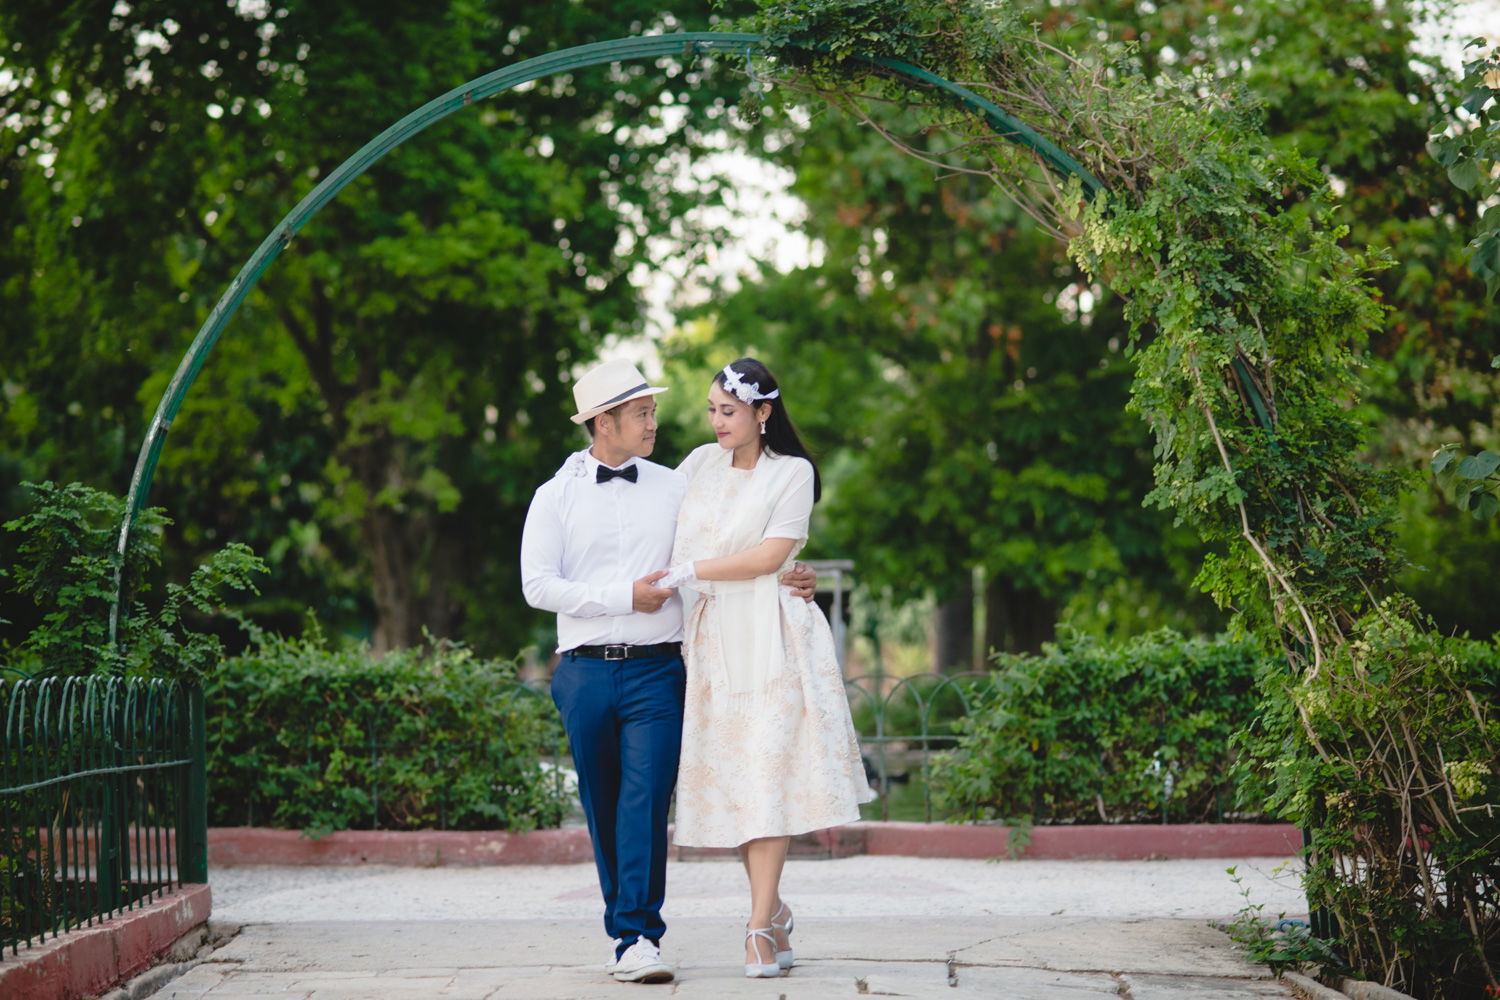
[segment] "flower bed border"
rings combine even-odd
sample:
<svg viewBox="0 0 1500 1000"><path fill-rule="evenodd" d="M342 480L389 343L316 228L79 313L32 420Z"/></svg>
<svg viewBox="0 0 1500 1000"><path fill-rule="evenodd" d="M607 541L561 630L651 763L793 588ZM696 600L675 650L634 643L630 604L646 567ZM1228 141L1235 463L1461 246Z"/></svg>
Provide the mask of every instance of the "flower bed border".
<svg viewBox="0 0 1500 1000"><path fill-rule="evenodd" d="M72 1000L93 997L143 971L168 952L174 943L208 921L211 911L211 889L206 883L183 886L153 903L90 926L78 928L0 961L0 995L9 1000Z"/></svg>
<svg viewBox="0 0 1500 1000"><path fill-rule="evenodd" d="M593 860L588 832L580 827L515 834L498 831L339 831L314 840L295 830L237 827L208 830L209 867L241 865L346 865L377 864L424 867L586 863ZM1287 824L1119 824L1033 827L1016 857L1031 860L1129 860L1293 856L1302 848L1298 828ZM895 822L861 822L794 838L791 856L804 858L891 855L982 859L1009 856L1011 827L993 825ZM672 857L684 860L734 855L732 849L672 848Z"/></svg>

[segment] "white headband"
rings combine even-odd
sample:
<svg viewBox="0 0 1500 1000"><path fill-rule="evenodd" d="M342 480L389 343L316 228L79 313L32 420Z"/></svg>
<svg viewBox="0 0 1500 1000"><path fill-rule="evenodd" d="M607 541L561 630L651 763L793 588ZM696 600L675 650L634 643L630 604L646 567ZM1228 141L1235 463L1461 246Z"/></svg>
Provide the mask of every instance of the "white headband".
<svg viewBox="0 0 1500 1000"><path fill-rule="evenodd" d="M779 397L779 390L775 390L762 394L758 382L745 382L741 374L726 365L722 372L726 390L748 405L761 400L773 399Z"/></svg>

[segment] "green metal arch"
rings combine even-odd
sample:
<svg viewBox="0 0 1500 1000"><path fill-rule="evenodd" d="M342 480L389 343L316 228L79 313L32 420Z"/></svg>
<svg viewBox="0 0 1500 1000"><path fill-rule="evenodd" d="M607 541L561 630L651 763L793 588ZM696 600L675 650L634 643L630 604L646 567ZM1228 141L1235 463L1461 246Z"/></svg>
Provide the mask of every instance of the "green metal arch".
<svg viewBox="0 0 1500 1000"><path fill-rule="evenodd" d="M755 33L687 32L628 37L562 49L499 69L468 82L419 107L382 132L333 170L279 222L233 279L203 323L166 388L144 438L133 473L117 542L116 573L110 619L110 643L114 645L118 629L121 570L132 525L145 504L167 431L217 339L250 290L294 236L330 200L389 151L436 122L479 100L550 75L608 63L673 56L689 58L714 52L749 53L767 50L765 35ZM998 135L1034 150L1044 163L1063 176L1078 176L1089 195L1104 189L1100 182L1058 147L990 101L968 89L911 64L893 58L853 55L920 85L937 88L982 117Z"/></svg>

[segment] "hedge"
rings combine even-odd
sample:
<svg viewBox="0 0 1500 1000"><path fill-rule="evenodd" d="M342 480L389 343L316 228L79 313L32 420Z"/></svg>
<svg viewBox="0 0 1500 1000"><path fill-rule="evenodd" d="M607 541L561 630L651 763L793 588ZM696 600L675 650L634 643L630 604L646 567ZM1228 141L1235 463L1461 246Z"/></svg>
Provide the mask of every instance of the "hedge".
<svg viewBox="0 0 1500 1000"><path fill-rule="evenodd" d="M258 634L249 653L229 659L206 681L210 822L215 825L255 825L303 829L314 836L341 829L503 829L517 832L559 825L571 799L556 761L564 740L550 699L520 683L515 662L482 658L458 643L436 640L426 646L373 656L367 647L335 648L317 632L301 640Z"/></svg>
<svg viewBox="0 0 1500 1000"><path fill-rule="evenodd" d="M973 682L970 714L956 724L960 734L956 749L933 759L934 801L965 819L1029 822L1202 822L1234 818L1236 780L1231 738L1256 711L1255 679L1269 662L1248 640L1188 638L1165 628L1118 644L1067 631L1039 655L996 654L990 676Z"/></svg>

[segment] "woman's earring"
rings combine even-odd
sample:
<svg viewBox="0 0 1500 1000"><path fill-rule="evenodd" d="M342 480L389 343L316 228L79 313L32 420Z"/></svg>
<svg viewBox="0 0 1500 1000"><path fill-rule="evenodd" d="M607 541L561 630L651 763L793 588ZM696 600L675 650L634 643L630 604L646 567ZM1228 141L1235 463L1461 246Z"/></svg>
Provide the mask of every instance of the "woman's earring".
<svg viewBox="0 0 1500 1000"><path fill-rule="evenodd" d="M760 424L760 433L763 437L766 433L766 422L762 421Z"/></svg>

